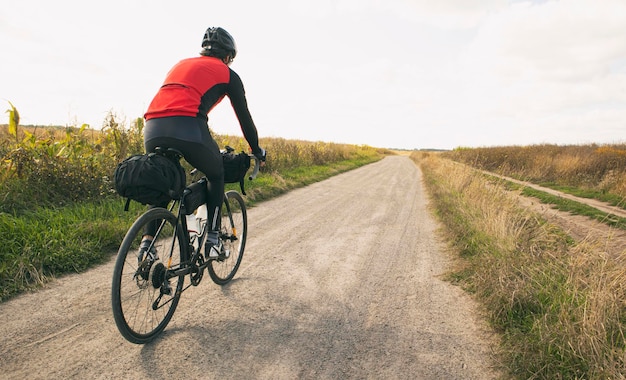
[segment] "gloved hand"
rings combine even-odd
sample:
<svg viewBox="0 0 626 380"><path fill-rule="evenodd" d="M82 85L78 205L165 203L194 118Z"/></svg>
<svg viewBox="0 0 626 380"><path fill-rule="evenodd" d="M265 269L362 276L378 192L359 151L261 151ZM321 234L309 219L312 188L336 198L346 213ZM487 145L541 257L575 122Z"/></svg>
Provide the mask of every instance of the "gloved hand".
<svg viewBox="0 0 626 380"><path fill-rule="evenodd" d="M256 159L260 160L260 164L262 167L265 163L267 155L267 152L263 149L260 147L259 146L259 150L253 153Z"/></svg>

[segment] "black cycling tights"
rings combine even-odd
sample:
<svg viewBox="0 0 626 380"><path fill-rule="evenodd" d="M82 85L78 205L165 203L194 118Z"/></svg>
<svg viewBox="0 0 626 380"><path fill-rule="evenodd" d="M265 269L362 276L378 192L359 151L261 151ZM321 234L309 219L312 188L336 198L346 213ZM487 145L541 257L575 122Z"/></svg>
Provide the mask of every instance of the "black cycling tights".
<svg viewBox="0 0 626 380"><path fill-rule="evenodd" d="M191 117L167 117L147 120L144 130L144 145L146 152L152 152L156 147L171 148L179 150L190 165L199 170L206 176L210 183L210 188L208 205L208 220L212 230L219 230L220 223L218 210L221 206L224 196L224 172L222 158L218 145L211 136L207 124L202 120ZM146 234L153 236L156 231L157 225L147 227ZM166 205L153 205L159 207L166 207Z"/></svg>

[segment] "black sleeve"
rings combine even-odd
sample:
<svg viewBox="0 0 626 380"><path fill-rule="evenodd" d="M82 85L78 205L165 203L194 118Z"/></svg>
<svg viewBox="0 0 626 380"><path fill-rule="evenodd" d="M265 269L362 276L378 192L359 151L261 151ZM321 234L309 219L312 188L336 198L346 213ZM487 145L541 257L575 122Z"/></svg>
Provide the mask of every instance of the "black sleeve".
<svg viewBox="0 0 626 380"><path fill-rule="evenodd" d="M242 132L245 138L249 144L254 154L261 152L258 141L258 133L249 111L242 81L238 75L231 68L230 73L230 79L227 91L227 94L230 100L235 113L239 121Z"/></svg>

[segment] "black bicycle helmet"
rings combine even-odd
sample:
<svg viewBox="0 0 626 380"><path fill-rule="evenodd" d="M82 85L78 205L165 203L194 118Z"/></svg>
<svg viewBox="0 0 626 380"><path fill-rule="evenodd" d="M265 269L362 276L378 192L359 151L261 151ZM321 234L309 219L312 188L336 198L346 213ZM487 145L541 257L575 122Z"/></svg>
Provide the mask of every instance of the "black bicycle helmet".
<svg viewBox="0 0 626 380"><path fill-rule="evenodd" d="M202 42L202 50L200 54L209 56L213 56L224 59L230 54L231 60L235 58L237 51L236 45L234 39L227 31L220 27L209 27L205 33Z"/></svg>

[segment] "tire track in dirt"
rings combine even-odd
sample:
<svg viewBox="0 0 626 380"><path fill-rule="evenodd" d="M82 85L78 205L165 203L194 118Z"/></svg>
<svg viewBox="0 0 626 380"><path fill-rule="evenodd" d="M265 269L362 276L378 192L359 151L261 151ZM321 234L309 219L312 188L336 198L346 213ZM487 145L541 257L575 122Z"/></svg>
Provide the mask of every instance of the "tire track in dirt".
<svg viewBox="0 0 626 380"><path fill-rule="evenodd" d="M626 210L595 199L579 197L556 190L540 186L532 183L519 180L489 172L484 173L518 184L532 188L543 192L590 206L606 213L618 216L622 218L626 218Z"/></svg>
<svg viewBox="0 0 626 380"><path fill-rule="evenodd" d="M548 220L558 225L577 241L585 241L615 257L626 251L626 230L615 228L591 218L558 210L549 205L539 202L536 198L520 196L520 202L523 206L531 209ZM525 186L592 207L611 215L626 218L626 210L594 199L584 198L565 193L552 189L489 172L484 173Z"/></svg>

